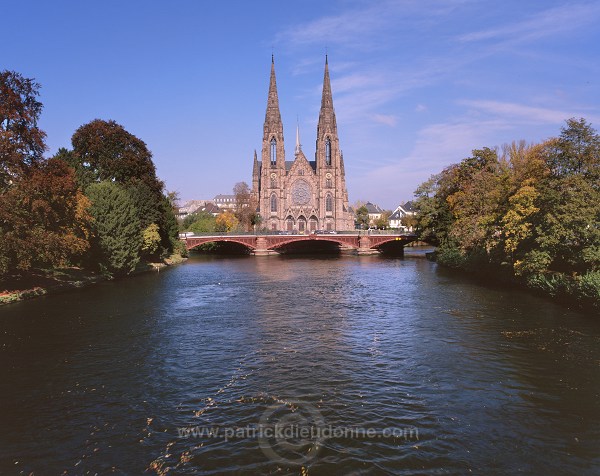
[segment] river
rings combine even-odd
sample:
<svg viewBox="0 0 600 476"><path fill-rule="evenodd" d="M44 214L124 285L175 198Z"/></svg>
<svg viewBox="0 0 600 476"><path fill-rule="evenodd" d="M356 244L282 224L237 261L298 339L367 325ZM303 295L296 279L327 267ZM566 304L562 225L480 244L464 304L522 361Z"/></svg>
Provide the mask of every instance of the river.
<svg viewBox="0 0 600 476"><path fill-rule="evenodd" d="M154 273L0 307L0 474L46 475L121 474L300 474L304 475L471 474L600 474L600 321L597 316L576 312L518 290L488 286L430 263L419 250L407 252L403 259L374 256L194 257L184 264Z"/></svg>

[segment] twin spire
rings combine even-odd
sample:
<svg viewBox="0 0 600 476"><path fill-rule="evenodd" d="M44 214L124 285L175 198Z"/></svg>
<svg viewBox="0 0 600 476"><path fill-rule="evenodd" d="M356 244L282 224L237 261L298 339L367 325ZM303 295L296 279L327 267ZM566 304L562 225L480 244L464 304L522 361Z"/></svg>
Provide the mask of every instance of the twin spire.
<svg viewBox="0 0 600 476"><path fill-rule="evenodd" d="M283 134L283 128L279 106L274 61L274 55L272 55L272 61L266 113L264 127L264 140L270 140L268 135L277 132ZM326 54L325 68L323 84L321 107L319 117L317 132L318 137L325 133L337 133L337 128L332 96L328 64L328 59ZM295 153L297 154L301 151L301 147L299 135L299 128L297 125L296 138L296 144Z"/></svg>
<svg viewBox="0 0 600 476"><path fill-rule="evenodd" d="M272 54L272 60L270 80L264 128L264 140L268 139L268 134L275 132L283 133L283 129L280 112L277 89L274 62L274 57Z"/></svg>

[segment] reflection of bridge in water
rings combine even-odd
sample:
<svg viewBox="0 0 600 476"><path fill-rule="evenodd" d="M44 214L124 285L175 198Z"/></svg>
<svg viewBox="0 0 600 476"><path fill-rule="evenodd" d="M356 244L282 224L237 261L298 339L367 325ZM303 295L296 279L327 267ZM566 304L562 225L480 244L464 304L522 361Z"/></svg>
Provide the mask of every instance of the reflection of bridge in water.
<svg viewBox="0 0 600 476"><path fill-rule="evenodd" d="M329 244L341 250L353 251L359 254L375 254L381 252L387 252L397 254L401 254L405 245L416 240L416 235L407 233L403 234L339 234L283 235L279 234L241 235L228 234L204 236L193 236L182 238L188 251L206 243L234 243L245 247L252 255L266 255L277 254L288 251L298 245L303 245L304 250L310 252L311 248L316 249L323 245Z"/></svg>

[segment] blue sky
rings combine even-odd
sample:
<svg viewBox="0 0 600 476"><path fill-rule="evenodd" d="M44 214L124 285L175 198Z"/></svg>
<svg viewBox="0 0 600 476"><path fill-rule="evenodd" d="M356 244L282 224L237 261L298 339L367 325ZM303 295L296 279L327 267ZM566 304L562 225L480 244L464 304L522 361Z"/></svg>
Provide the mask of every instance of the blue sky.
<svg viewBox="0 0 600 476"><path fill-rule="evenodd" d="M297 119L305 156L313 157L326 50L328 55L341 146L344 155L350 201L369 200L389 209L410 198L415 188L432 174L468 156L473 148L501 146L514 140L537 142L558 134L567 117L584 117L600 130L600 1L374 0L307 0L292 2L271 0L73 1L1 0L4 45L0 51L0 69L15 70L40 82L44 110L40 124L48 135L49 156L60 147L70 147L70 137L79 126L96 118L114 119L149 145L159 174L169 190L178 190L182 199L211 198L218 193L230 193L236 181L251 182L253 151L260 150L272 52L274 56L288 160L293 157Z"/></svg>

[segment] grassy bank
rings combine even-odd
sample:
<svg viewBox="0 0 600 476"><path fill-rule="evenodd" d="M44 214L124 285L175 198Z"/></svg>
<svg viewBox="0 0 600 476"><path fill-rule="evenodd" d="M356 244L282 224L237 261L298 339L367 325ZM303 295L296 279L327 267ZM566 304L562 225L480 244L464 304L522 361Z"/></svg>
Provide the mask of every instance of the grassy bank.
<svg viewBox="0 0 600 476"><path fill-rule="evenodd" d="M96 283L110 280L113 278L91 271L74 267L69 268L49 269L35 269L25 272L2 277L0 281L0 305L11 303L41 296L58 293L90 286ZM139 264L136 269L129 277L146 272L159 270L161 268L182 263L186 259L177 254L170 257L159 263L144 262Z"/></svg>

